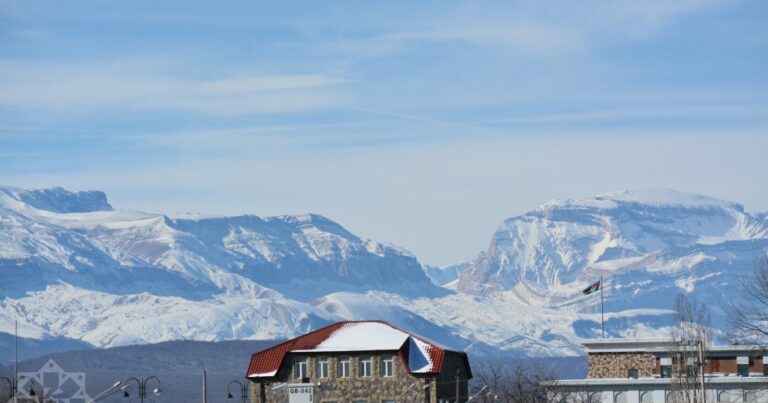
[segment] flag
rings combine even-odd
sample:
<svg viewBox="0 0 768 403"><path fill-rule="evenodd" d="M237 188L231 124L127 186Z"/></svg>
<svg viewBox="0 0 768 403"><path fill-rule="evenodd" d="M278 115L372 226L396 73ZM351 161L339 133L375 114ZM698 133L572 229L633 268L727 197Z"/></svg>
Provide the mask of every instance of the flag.
<svg viewBox="0 0 768 403"><path fill-rule="evenodd" d="M594 293L600 290L603 286L601 281L598 281L581 291L585 295L589 295Z"/></svg>

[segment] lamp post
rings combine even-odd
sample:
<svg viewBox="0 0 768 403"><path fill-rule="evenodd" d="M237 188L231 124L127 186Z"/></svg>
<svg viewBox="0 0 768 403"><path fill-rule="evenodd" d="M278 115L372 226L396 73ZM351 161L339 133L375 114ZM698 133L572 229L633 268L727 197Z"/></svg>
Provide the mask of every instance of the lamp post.
<svg viewBox="0 0 768 403"><path fill-rule="evenodd" d="M241 393L241 401L242 403L246 403L247 401L247 387L244 383L237 380L233 380L228 383L227 388L227 399L231 399L233 398L233 394L231 393L230 388L232 384L236 384L240 387Z"/></svg>
<svg viewBox="0 0 768 403"><path fill-rule="evenodd" d="M18 386L15 380L12 380L6 377L0 377L0 380L3 380L8 383L10 392L10 394L9 398L13 398L16 394L18 389Z"/></svg>
<svg viewBox="0 0 768 403"><path fill-rule="evenodd" d="M131 380L137 384L139 397L141 403L144 403L146 396L146 388L149 381L153 380L158 384L153 390L154 395L157 396L161 395L160 383L159 379L153 375L148 377L142 377L139 379L132 377L127 379L123 382L124 386L122 388L124 397L130 397L128 390Z"/></svg>

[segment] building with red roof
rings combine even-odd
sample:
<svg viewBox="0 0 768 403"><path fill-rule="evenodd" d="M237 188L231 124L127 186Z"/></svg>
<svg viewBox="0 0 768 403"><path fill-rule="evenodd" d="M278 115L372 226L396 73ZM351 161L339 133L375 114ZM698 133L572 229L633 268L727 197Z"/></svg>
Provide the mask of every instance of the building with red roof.
<svg viewBox="0 0 768 403"><path fill-rule="evenodd" d="M428 402L433 403L463 401L468 398L468 381L472 376L466 353L447 349L431 341L382 321L342 321L284 342L252 355L246 376L251 382L252 402L290 402L292 393L299 389L313 393L312 402L392 403L397 402Z"/></svg>

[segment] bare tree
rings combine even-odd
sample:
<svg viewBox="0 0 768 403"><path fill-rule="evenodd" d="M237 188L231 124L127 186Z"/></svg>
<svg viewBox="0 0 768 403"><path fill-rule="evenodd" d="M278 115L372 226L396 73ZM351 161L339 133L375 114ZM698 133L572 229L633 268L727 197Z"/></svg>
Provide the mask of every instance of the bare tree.
<svg viewBox="0 0 768 403"><path fill-rule="evenodd" d="M671 385L671 401L677 403L705 403L707 378L705 374L706 357L710 342L710 315L706 306L697 302L691 302L684 295L678 294L675 305L677 325L674 329L672 337L677 343L672 353L673 375L674 380Z"/></svg>
<svg viewBox="0 0 768 403"><path fill-rule="evenodd" d="M558 385L554 372L535 363L526 363L519 361L510 362L499 359L487 360L476 370L471 392L472 402L495 403L533 403L556 402L593 403L599 403L599 396L582 391L566 391Z"/></svg>
<svg viewBox="0 0 768 403"><path fill-rule="evenodd" d="M736 342L750 341L761 344L768 341L768 256L765 256L755 264L752 276L742 281L740 289L746 300L733 298L726 308L727 315L731 329L731 338Z"/></svg>

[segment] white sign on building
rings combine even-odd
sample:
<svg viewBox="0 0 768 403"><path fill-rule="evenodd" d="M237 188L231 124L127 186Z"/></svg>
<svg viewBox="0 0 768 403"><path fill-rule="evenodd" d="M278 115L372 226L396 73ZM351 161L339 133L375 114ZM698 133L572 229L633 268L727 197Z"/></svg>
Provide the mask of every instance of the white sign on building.
<svg viewBox="0 0 768 403"><path fill-rule="evenodd" d="M299 384L295 385L288 386L289 403L313 403L313 384Z"/></svg>
<svg viewBox="0 0 768 403"><path fill-rule="evenodd" d="M31 390L35 390L37 397L40 401L54 401L58 403L85 403L91 401L91 397L86 394L85 379L85 372L70 372L66 371L57 363L53 359L49 359L38 371L32 372L18 372L18 380L19 396L28 396ZM12 397L9 401L15 401ZM23 401L20 397L18 401Z"/></svg>

